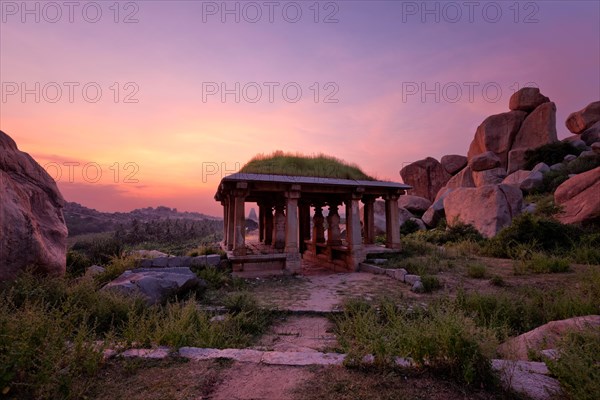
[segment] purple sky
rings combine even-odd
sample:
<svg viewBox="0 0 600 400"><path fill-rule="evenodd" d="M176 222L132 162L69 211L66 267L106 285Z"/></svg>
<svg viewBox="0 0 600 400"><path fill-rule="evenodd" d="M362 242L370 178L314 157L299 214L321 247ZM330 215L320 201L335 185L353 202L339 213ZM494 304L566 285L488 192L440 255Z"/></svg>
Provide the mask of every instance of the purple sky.
<svg viewBox="0 0 600 400"><path fill-rule="evenodd" d="M400 180L398 172L404 164L429 156L439 158L445 154L465 154L477 126L489 115L507 111L510 94L524 85L534 83L557 105L557 126L560 138L568 136L564 123L568 114L600 98L600 4L594 1L462 2L341 1L337 2L226 2L226 7L239 13L223 14L224 2L152 1L124 2L74 2L73 23L63 2L26 2L32 13L26 14L21 2L1 1L0 74L2 85L0 128L14 138L21 149L32 154L57 180L66 198L102 210L128 210L137 207L163 205L219 215L219 206L212 198L222 172L231 172L257 153L278 150L331 154L360 165L365 171L383 179ZM232 90L222 101L221 93L211 94L208 90L222 87ZM93 103L96 87L102 91L102 98ZM66 82L73 82L72 102ZM267 3L273 6L272 21ZM61 16L52 3L61 6ZM24 87L32 92L22 97Z"/></svg>

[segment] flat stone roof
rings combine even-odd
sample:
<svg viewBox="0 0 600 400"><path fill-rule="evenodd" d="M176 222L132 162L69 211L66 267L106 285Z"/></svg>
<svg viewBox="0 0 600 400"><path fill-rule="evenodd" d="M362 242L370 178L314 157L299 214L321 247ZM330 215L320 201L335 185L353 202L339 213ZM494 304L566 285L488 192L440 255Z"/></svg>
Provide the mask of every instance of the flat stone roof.
<svg viewBox="0 0 600 400"><path fill-rule="evenodd" d="M236 173L223 178L221 182L231 182L246 181L282 183L291 184L331 185L334 186L357 186L405 190L413 188L409 185L390 181L368 180L360 180L344 179L317 177L280 175L255 174L249 173Z"/></svg>

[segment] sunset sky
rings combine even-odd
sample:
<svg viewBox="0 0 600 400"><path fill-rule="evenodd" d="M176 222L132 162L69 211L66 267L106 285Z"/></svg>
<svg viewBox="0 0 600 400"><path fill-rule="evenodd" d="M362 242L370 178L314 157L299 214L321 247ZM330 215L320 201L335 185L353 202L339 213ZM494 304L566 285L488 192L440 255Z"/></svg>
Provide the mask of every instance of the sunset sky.
<svg viewBox="0 0 600 400"><path fill-rule="evenodd" d="M569 136L563 122L569 114L600 98L600 4L596 1L473 2L471 8L463 2L344 1L332 2L213 2L191 1L83 2L15 2L3 0L0 30L0 127L54 176L65 198L102 211L128 211L135 208L162 205L220 216L220 206L213 199L220 177L234 171L256 154L280 150L307 153L325 153L359 164L366 172L381 179L400 181L399 170L407 163L430 156L438 159L445 154L465 154L477 126L489 115L507 111L509 96L521 86L534 84L557 105L558 138Z"/></svg>

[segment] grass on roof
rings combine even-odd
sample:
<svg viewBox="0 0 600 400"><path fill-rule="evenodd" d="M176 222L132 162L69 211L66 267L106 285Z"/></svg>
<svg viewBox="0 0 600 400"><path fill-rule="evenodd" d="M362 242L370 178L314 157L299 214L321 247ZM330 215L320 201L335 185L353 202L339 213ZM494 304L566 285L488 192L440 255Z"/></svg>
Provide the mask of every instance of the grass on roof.
<svg viewBox="0 0 600 400"><path fill-rule="evenodd" d="M376 179L366 174L355 164L347 163L334 157L321 154L317 155L308 156L300 154L285 153L280 150L268 155L260 154L254 157L239 170L243 173L266 174L296 176L304 176L328 178L362 180L374 180Z"/></svg>

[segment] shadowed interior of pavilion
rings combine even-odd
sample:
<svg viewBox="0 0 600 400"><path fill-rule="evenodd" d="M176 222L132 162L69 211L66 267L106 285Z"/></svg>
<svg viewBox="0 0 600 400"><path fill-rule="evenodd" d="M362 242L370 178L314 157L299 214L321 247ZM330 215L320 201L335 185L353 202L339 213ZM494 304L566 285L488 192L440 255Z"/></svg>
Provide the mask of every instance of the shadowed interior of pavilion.
<svg viewBox="0 0 600 400"><path fill-rule="evenodd" d="M227 176L221 180L215 199L222 204L224 212L224 238L222 245L232 263L234 274L241 276L257 276L302 273L302 260L335 272L354 272L369 253L396 252L401 249L398 213L398 199L410 186L395 182L379 181L365 175L355 166L342 165L353 169L349 173L337 170L328 177L316 176L320 173L308 168L281 168L270 163L267 171L282 172L287 174L264 173L259 165L258 173L252 173L256 168L242 168L241 172ZM386 233L386 245L375 245L374 218L374 203L379 198L385 199ZM245 205L249 202L258 204L259 234L250 240L246 236L246 214ZM340 208L345 210L345 234L340 227ZM360 218L360 204L364 206L363 223ZM282 154L277 152L269 161ZM347 179L348 176L363 179ZM303 172L314 176L303 176Z"/></svg>

